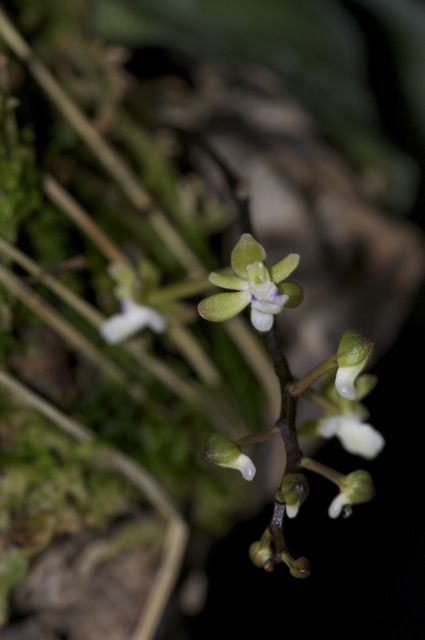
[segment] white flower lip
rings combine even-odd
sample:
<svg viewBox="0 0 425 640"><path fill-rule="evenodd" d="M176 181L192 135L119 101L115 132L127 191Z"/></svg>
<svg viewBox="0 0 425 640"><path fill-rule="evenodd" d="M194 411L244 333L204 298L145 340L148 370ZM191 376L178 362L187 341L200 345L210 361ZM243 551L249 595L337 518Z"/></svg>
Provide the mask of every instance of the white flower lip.
<svg viewBox="0 0 425 640"><path fill-rule="evenodd" d="M359 455L366 459L373 459L379 454L385 445L385 440L381 433L376 430L369 424L359 422L355 423L347 421L343 421L338 436L344 447L348 452Z"/></svg>
<svg viewBox="0 0 425 640"><path fill-rule="evenodd" d="M116 344L128 338L133 335L141 329L148 327L159 334L166 330L166 319L159 313L153 309L147 306L139 305L129 299L122 303L122 309L120 313L114 315L103 323L100 329L100 332L105 341L111 344Z"/></svg>
<svg viewBox="0 0 425 640"><path fill-rule="evenodd" d="M274 315L269 313L265 313L256 309L252 304L251 311L251 322L255 329L261 332L265 332L269 331L272 327L274 322Z"/></svg>
<svg viewBox="0 0 425 640"><path fill-rule="evenodd" d="M345 367L343 366L338 366L335 382L336 389L339 395L349 400L355 400L357 396L357 392L355 388L355 383L356 379L363 368L363 362L358 365Z"/></svg>
<svg viewBox="0 0 425 640"><path fill-rule="evenodd" d="M332 501L330 505L328 510L328 514L330 518L335 519L339 517L342 511L345 506L351 504L347 497L343 492L340 492Z"/></svg>
<svg viewBox="0 0 425 640"><path fill-rule="evenodd" d="M299 511L299 503L297 503L293 505L286 504L286 512L288 517L291 518L291 519L296 517Z"/></svg>
<svg viewBox="0 0 425 640"><path fill-rule="evenodd" d="M289 298L287 295L280 295L278 289L274 283L270 281L266 281L259 284L249 282L249 291L251 295L251 322L256 329L261 332L267 332L272 328L274 321L274 315L280 313L283 307Z"/></svg>
<svg viewBox="0 0 425 640"><path fill-rule="evenodd" d="M322 419L318 431L322 437L329 438L334 436L338 437L342 445L348 452L362 457L369 460L375 458L381 451L385 445L385 440L381 433L376 430L372 425L362 422L362 418L358 414L352 413L338 416L332 416Z"/></svg>
<svg viewBox="0 0 425 640"><path fill-rule="evenodd" d="M246 454L240 453L238 457L231 463L228 463L221 466L226 466L238 470L246 481L252 481L256 474L256 468L254 464L250 458Z"/></svg>

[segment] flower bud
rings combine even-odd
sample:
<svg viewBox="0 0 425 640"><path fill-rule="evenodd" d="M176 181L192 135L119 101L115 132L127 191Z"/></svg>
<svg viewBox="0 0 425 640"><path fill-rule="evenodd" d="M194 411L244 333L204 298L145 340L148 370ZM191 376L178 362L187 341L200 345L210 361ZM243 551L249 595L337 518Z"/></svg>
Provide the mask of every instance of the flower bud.
<svg viewBox="0 0 425 640"><path fill-rule="evenodd" d="M244 479L251 482L255 478L256 470L255 465L249 457L241 452L239 447L234 442L229 440L220 434L214 434L209 440L202 454L202 459L206 462L220 466L239 470Z"/></svg>
<svg viewBox="0 0 425 640"><path fill-rule="evenodd" d="M286 504L286 512L289 518L294 518L298 513L300 507L309 495L309 489L307 481L304 475L300 473L291 473L284 476L279 492Z"/></svg>
<svg viewBox="0 0 425 640"><path fill-rule="evenodd" d="M287 552L283 552L281 556L282 561L287 565L290 571L290 574L294 577L303 579L309 577L311 569L310 561L305 557L301 557L297 559L293 559Z"/></svg>
<svg viewBox="0 0 425 640"><path fill-rule="evenodd" d="M328 513L331 518L337 518L345 507L349 505L364 503L369 501L375 496L375 491L372 479L369 473L363 470L357 470L347 475L342 482L340 487L341 491L331 503Z"/></svg>
<svg viewBox="0 0 425 640"><path fill-rule="evenodd" d="M250 558L254 565L262 569L266 564L273 556L272 544L272 537L270 533L267 528L260 541L255 542L251 544L249 550L249 554Z"/></svg>
<svg viewBox="0 0 425 640"><path fill-rule="evenodd" d="M357 396L355 385L356 378L365 367L372 352L374 345L372 341L353 330L348 330L342 335L337 352L337 358L338 368L335 381L335 385L338 392L341 396L349 400L355 400Z"/></svg>

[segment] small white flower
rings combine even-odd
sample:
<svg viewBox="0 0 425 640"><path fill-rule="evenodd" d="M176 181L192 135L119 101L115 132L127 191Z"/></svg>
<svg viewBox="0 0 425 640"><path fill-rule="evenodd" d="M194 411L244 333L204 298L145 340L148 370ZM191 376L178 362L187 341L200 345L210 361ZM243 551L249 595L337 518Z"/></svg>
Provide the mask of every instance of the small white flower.
<svg viewBox="0 0 425 640"><path fill-rule="evenodd" d="M338 483L340 491L330 504L328 511L329 517L336 519L347 506L369 502L375 496L375 491L372 479L369 473L363 470L358 470L349 474L343 478L342 482Z"/></svg>
<svg viewBox="0 0 425 640"><path fill-rule="evenodd" d="M159 313L150 307L138 304L131 300L125 300L122 304L122 308L121 313L115 315L105 321L100 328L100 333L107 342L111 344L116 344L128 338L136 333L143 328L147 327L158 333L164 332L166 328L166 319Z"/></svg>
<svg viewBox="0 0 425 640"><path fill-rule="evenodd" d="M320 420L318 432L323 438L329 438L334 436L338 437L345 449L350 453L358 455L366 459L371 459L377 456L381 451L385 444L385 439L372 425L362 422L361 416L355 413L348 413L342 415L326 417Z"/></svg>
<svg viewBox="0 0 425 640"><path fill-rule="evenodd" d="M256 474L256 468L253 462L246 454L240 453L240 455L233 461L229 463L220 465L221 466L231 468L238 470L246 481L252 481Z"/></svg>

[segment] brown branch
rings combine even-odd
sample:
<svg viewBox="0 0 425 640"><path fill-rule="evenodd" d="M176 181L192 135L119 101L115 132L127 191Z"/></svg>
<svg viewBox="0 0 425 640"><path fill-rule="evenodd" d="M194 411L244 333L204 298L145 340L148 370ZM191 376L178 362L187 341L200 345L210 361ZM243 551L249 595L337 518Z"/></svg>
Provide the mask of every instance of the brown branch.
<svg viewBox="0 0 425 640"><path fill-rule="evenodd" d="M276 374L279 381L281 398L281 406L280 415L275 425L280 429L282 439L284 443L287 459L285 473L291 473L297 471L302 457L302 452L299 446L296 431L296 415L297 399L290 394L288 388L293 379L288 362L281 346L281 342L278 330L275 323L272 328L266 335L266 339L269 351L272 358Z"/></svg>

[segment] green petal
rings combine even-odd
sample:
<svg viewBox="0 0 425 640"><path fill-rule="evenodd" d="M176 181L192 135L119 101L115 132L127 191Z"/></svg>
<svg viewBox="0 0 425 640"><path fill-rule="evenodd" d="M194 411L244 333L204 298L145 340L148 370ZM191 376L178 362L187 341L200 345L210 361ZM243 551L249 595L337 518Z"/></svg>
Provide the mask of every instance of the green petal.
<svg viewBox="0 0 425 640"><path fill-rule="evenodd" d="M299 254L292 253L288 255L275 265L271 269L271 278L274 283L277 284L281 282L289 276L297 267L299 263L300 259Z"/></svg>
<svg viewBox="0 0 425 640"><path fill-rule="evenodd" d="M285 282L278 285L278 289L280 294L289 296L288 300L283 307L287 308L294 308L298 306L302 303L303 297L303 290L301 286L295 283Z"/></svg>
<svg viewBox="0 0 425 640"><path fill-rule="evenodd" d="M355 386L357 393L356 401L360 401L372 391L376 385L378 380L377 376L370 374L365 374L358 377L355 383Z"/></svg>
<svg viewBox="0 0 425 640"><path fill-rule="evenodd" d="M247 281L242 279L237 276L217 273L213 271L209 276L209 281L213 284L219 287L232 290L241 291L245 290L249 287Z"/></svg>
<svg viewBox="0 0 425 640"><path fill-rule="evenodd" d="M255 262L263 262L266 258L266 254L264 248L255 240L251 234L246 233L243 234L234 248L231 255L231 265L236 274L242 278L247 279L248 275L247 270L247 266Z"/></svg>
<svg viewBox="0 0 425 640"><path fill-rule="evenodd" d="M221 322L233 318L249 304L250 300L250 294L246 291L241 292L216 294L201 301L198 306L198 313L205 319L214 322Z"/></svg>

